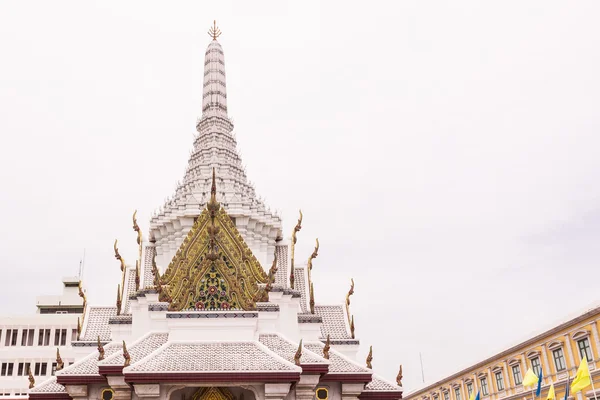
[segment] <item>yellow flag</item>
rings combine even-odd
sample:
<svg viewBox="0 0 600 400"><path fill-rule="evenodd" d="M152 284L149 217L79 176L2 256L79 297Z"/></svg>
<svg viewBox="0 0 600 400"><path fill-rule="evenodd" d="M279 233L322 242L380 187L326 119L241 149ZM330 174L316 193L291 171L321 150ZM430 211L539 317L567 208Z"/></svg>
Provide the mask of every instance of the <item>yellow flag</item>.
<svg viewBox="0 0 600 400"><path fill-rule="evenodd" d="M539 377L535 374L531 368L529 369L528 369L524 377L522 384L524 387L528 387L536 385L538 383Z"/></svg>
<svg viewBox="0 0 600 400"><path fill-rule="evenodd" d="M555 400L555 390L553 384L551 384L548 394L547 399L545 400Z"/></svg>
<svg viewBox="0 0 600 400"><path fill-rule="evenodd" d="M469 400L475 400L475 392L474 389L471 393L470 398L469 396Z"/></svg>
<svg viewBox="0 0 600 400"><path fill-rule="evenodd" d="M575 377L571 385L571 391L573 394L582 390L586 388L591 385L589 368L586 357L584 356L581 361Z"/></svg>

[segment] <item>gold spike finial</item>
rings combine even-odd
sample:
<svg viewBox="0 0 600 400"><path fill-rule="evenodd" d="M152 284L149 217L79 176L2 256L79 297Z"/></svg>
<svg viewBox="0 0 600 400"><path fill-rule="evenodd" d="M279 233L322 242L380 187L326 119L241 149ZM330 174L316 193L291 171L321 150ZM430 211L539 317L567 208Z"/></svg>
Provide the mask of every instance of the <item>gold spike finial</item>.
<svg viewBox="0 0 600 400"><path fill-rule="evenodd" d="M59 371L63 369L64 367L64 363L60 355L59 348L57 348L56 357L56 371Z"/></svg>
<svg viewBox="0 0 600 400"><path fill-rule="evenodd" d="M115 258L120 262L121 272L125 271L125 262L121 255L120 254L117 246L118 242L118 241L116 238L113 246L115 254Z"/></svg>
<svg viewBox="0 0 600 400"><path fill-rule="evenodd" d="M302 354L302 338L299 343L299 345L294 357L294 361L296 365L300 365L300 361Z"/></svg>
<svg viewBox="0 0 600 400"><path fill-rule="evenodd" d="M319 241L317 237L316 239L316 244L312 254L310 256L308 262L308 270L311 271L312 269L312 260L316 258L318 255L319 245Z"/></svg>
<svg viewBox="0 0 600 400"><path fill-rule="evenodd" d="M98 334L97 341L97 349L99 353L98 360L99 361L103 360L105 356L105 353L104 348L100 340L100 336Z"/></svg>
<svg viewBox="0 0 600 400"><path fill-rule="evenodd" d="M80 340L81 330L81 324L80 319L78 316L77 323L77 338L78 342Z"/></svg>
<svg viewBox="0 0 600 400"><path fill-rule="evenodd" d="M402 377L403 379L402 370L402 364L400 364L399 369L399 370L398 374L396 378L396 382L398 386L402 386Z"/></svg>
<svg viewBox="0 0 600 400"><path fill-rule="evenodd" d="M29 390L33 388L35 384L35 380L31 371L31 367L29 367L28 370Z"/></svg>
<svg viewBox="0 0 600 400"><path fill-rule="evenodd" d="M123 356L125 360L124 363L124 367L126 367L130 365L131 359L130 354L128 353L125 341L123 339Z"/></svg>
<svg viewBox="0 0 600 400"><path fill-rule="evenodd" d="M294 284L295 280L294 273L294 267L295 245L297 241L297 234L301 229L301 225L303 216L301 210L299 210L299 218L297 223L295 227L294 228L292 235L291 250L291 257L290 280L290 286L293 290L294 288Z"/></svg>
<svg viewBox="0 0 600 400"><path fill-rule="evenodd" d="M137 222L136 216L137 214L137 210L135 210L132 218L133 222L133 229L137 234L136 241L138 245L138 259L136 262L136 277L135 275L136 290L139 290L140 278L140 269L142 261L142 242L143 244L142 232Z"/></svg>
<svg viewBox="0 0 600 400"><path fill-rule="evenodd" d="M370 349L368 355L366 359L366 364L367 368L372 369L372 362L373 358L372 351L372 346L370 346Z"/></svg>
<svg viewBox="0 0 600 400"><path fill-rule="evenodd" d="M354 281L352 277L351 280L351 286L346 296L346 312L349 324L351 322L350 319L351 319L350 310L349 305L350 307L350 295L351 297L354 293Z"/></svg>
<svg viewBox="0 0 600 400"><path fill-rule="evenodd" d="M351 338L354 339L355 339L355 330L354 317L352 314L350 326L351 334Z"/></svg>
<svg viewBox="0 0 600 400"><path fill-rule="evenodd" d="M121 288L119 283L118 285L117 292L117 296L116 303L117 309L116 311L117 315L120 315L121 305L122 305L121 292Z"/></svg>
<svg viewBox="0 0 600 400"><path fill-rule="evenodd" d="M313 284L311 281L310 286L310 301L309 299L310 310L311 314L315 314L315 308L314 289Z"/></svg>
<svg viewBox="0 0 600 400"><path fill-rule="evenodd" d="M323 356L325 359L329 359L330 341L330 336L328 333L327 338L324 348L323 346Z"/></svg>
<svg viewBox="0 0 600 400"><path fill-rule="evenodd" d="M214 20L213 23L213 27L210 28L208 32L209 36L211 36L215 41L220 36L222 32L220 30L216 25L216 20Z"/></svg>

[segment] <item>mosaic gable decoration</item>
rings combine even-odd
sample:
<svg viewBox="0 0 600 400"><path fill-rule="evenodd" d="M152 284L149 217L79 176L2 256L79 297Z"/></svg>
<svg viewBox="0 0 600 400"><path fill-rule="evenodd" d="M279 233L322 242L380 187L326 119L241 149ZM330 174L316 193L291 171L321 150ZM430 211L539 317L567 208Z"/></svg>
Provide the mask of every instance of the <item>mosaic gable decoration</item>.
<svg viewBox="0 0 600 400"><path fill-rule="evenodd" d="M197 219L160 281L160 300L170 302L169 311L194 310L255 310L257 301L265 298L266 292L258 284L267 284L269 279L260 264L242 238L229 216L216 200L216 189L215 174L213 169L213 182L211 190L211 199L202 213Z"/></svg>

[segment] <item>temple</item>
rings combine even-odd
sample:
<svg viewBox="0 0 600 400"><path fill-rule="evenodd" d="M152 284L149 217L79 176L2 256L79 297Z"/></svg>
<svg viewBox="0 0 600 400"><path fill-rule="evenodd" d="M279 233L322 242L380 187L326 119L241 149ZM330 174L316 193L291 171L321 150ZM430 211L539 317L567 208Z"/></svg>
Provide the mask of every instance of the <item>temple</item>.
<svg viewBox="0 0 600 400"><path fill-rule="evenodd" d="M356 336L350 306L355 283L348 276L349 292L340 294L339 304L320 304L316 302L310 271L317 266L318 240L312 254L301 257L304 262L296 262L295 248L302 225L301 213L288 239L284 239L281 219L258 198L243 169L227 108L224 52L218 41L220 32L216 25L210 30L211 40L205 54L202 114L196 125L197 133L185 176L171 197L150 220L148 238L144 237L134 214L133 225L139 249L135 256L125 257L137 261L128 266L115 243L115 268L121 268L123 278L115 284L117 293L114 307L98 307L88 304L82 292L83 308L68 350L73 362L68 366L57 353L55 374L41 378L28 370L28 397L33 400L124 400L148 398L186 400L318 399L322 400L381 399L402 399L401 369L395 382L389 382L372 372L373 347L366 360L356 360L360 342Z"/></svg>

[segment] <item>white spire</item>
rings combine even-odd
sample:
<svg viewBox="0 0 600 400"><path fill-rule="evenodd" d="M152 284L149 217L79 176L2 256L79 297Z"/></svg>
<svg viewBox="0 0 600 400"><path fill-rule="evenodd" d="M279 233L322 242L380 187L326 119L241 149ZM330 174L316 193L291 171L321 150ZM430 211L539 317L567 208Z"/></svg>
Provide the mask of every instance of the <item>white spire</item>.
<svg viewBox="0 0 600 400"><path fill-rule="evenodd" d="M226 82L224 55L222 48L218 41L214 38L208 47L205 54L202 112L202 118L213 116L221 116L227 119L227 105Z"/></svg>

